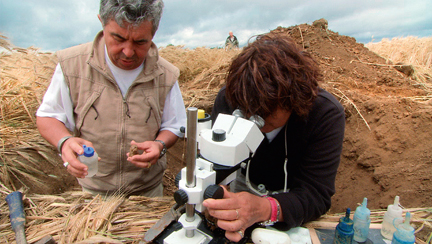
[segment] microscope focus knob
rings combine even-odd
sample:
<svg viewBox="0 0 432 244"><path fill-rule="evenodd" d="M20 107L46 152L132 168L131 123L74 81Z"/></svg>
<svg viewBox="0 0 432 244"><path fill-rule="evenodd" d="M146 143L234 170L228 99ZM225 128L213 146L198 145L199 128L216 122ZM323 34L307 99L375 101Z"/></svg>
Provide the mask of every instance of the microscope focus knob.
<svg viewBox="0 0 432 244"><path fill-rule="evenodd" d="M184 190L180 189L181 190L177 190L174 194L174 198L177 204L181 206L182 205L186 204L188 201L188 196L186 192Z"/></svg>
<svg viewBox="0 0 432 244"><path fill-rule="evenodd" d="M226 140L226 131L222 129L214 129L212 132L212 140L216 142L221 142Z"/></svg>
<svg viewBox="0 0 432 244"><path fill-rule="evenodd" d="M204 200L209 198L218 199L222 199L224 194L224 191L222 187L214 184L207 187L204 193Z"/></svg>

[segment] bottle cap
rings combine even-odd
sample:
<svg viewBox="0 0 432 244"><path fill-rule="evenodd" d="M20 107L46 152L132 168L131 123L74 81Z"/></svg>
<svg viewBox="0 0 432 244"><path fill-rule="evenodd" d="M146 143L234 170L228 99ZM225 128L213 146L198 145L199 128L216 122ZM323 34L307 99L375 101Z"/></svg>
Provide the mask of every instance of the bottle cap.
<svg viewBox="0 0 432 244"><path fill-rule="evenodd" d="M405 217L405 221L402 223L398 223L397 225L397 219L394 220L394 224L396 228L395 237L400 240L413 243L415 242L414 229L410 224L411 215L410 212L407 212Z"/></svg>
<svg viewBox="0 0 432 244"><path fill-rule="evenodd" d="M396 196L394 202L394 204L390 205L388 205L387 211L393 216L402 216L402 209L399 205L399 196Z"/></svg>
<svg viewBox="0 0 432 244"><path fill-rule="evenodd" d="M364 198L362 204L356 208L355 215L359 218L364 219L370 216L370 211L367 207L367 198Z"/></svg>
<svg viewBox="0 0 432 244"><path fill-rule="evenodd" d="M342 231L349 232L353 230L353 220L350 219L350 208L347 208L346 213L347 214L343 217L341 217L338 226L339 224L339 227Z"/></svg>
<svg viewBox="0 0 432 244"><path fill-rule="evenodd" d="M396 219L394 220L395 226L396 227L398 231L406 233L414 233L415 230L414 229L410 224L411 215L410 212L407 212L405 217L405 221L401 223L397 223L397 221Z"/></svg>
<svg viewBox="0 0 432 244"><path fill-rule="evenodd" d="M201 119L205 118L205 110L201 109L198 109L198 119Z"/></svg>
<svg viewBox="0 0 432 244"><path fill-rule="evenodd" d="M94 149L92 147L88 147L85 145L83 145L84 153L83 152L84 156L88 157L92 157L94 154Z"/></svg>

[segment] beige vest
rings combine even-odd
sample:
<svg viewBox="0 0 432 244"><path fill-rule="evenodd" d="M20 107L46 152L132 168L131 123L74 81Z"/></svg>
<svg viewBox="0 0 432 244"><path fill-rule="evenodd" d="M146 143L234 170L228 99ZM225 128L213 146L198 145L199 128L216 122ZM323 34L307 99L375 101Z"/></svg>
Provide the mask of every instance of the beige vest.
<svg viewBox="0 0 432 244"><path fill-rule="evenodd" d="M179 75L179 70L164 59L158 56L157 47L153 44L147 55L143 70L132 84L124 98L112 74L105 61L105 44L102 31L96 37L93 43L89 43L66 49L58 52L59 61L66 81L69 87L73 104L74 116L76 125L74 135L92 142L100 158L98 173L92 178L78 179L82 186L91 190L106 191L110 194L119 191L123 193L130 193L152 189L162 182L163 173L166 168L166 156L159 160L157 164L148 169L138 168L126 160L126 154L129 150L131 140L141 142L155 139L160 129L162 114L166 97Z"/></svg>

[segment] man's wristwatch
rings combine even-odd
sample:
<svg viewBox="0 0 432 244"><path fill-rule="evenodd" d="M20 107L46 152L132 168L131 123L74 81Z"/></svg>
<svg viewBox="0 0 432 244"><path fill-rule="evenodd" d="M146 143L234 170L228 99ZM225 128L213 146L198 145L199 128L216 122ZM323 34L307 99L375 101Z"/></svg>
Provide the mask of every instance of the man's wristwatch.
<svg viewBox="0 0 432 244"><path fill-rule="evenodd" d="M155 142L159 142L163 145L163 149L161 150L159 158L162 158L165 154L167 150L166 144L161 140L154 140Z"/></svg>

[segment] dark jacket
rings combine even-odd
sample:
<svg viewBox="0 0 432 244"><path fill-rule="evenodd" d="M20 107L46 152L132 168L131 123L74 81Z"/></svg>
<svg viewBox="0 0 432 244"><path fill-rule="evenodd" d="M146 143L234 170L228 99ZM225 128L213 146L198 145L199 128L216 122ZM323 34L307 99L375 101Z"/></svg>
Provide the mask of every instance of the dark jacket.
<svg viewBox="0 0 432 244"><path fill-rule="evenodd" d="M228 36L225 43L225 47L230 47L230 48L234 47L237 48L239 47L239 43L237 38L235 37L237 36L233 36L233 40L230 39L230 36Z"/></svg>
<svg viewBox="0 0 432 244"><path fill-rule="evenodd" d="M344 135L345 121L344 109L334 96L321 88L311 111L306 119L300 118L297 114L293 113L284 127L270 144L266 137L255 153L254 157L251 161L249 177L253 184L264 184L268 190L273 191L283 189L286 176L284 172L285 150L285 130L288 156L287 175L289 192L271 195L280 202L285 224L279 223L274 227L287 228L292 228L316 219L327 212L331 205L331 198L335 192L335 179L340 160ZM225 86L217 96L212 113L212 120L214 121L218 113L224 113L231 114L233 110L225 100Z"/></svg>

